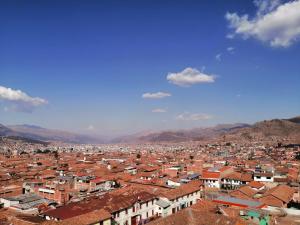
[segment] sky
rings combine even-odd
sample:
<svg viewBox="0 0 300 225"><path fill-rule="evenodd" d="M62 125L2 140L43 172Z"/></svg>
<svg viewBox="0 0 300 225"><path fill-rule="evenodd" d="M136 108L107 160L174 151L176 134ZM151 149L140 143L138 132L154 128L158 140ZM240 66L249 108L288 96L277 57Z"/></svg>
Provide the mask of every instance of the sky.
<svg viewBox="0 0 300 225"><path fill-rule="evenodd" d="M5 0L0 2L0 123L7 125L16 124L28 124L83 133L112 136L150 130L185 129L212 126L218 124L242 122L249 123L272 118L289 118L300 114L300 0L292 1L267 0L243 1L236 0L218 1L175 1L144 0L140 1L92 1L61 0L27 1Z"/></svg>

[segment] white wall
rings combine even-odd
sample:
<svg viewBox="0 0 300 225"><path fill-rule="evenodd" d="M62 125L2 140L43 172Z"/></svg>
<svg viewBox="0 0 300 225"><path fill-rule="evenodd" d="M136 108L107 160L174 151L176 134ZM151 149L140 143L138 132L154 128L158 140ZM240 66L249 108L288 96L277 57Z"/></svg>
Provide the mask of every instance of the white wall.
<svg viewBox="0 0 300 225"><path fill-rule="evenodd" d="M146 203L143 203L141 207L139 203L135 204L135 212L133 212L133 207L128 208L127 213L126 215L126 210L124 210L120 211L118 216L116 215L114 219L115 219L115 221L122 225L126 223L126 220L128 225L131 225L131 217L133 217L137 215L141 215L143 217L138 219L146 219L155 215L155 210L156 204L155 204L157 200L155 199L152 205L152 201L148 201L148 207ZM148 218L147 215L147 211L148 213Z"/></svg>

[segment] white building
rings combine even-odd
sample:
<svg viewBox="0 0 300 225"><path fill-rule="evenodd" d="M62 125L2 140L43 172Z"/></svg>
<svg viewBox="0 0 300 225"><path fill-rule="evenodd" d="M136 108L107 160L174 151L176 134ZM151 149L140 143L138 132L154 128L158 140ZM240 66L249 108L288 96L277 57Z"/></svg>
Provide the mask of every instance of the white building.
<svg viewBox="0 0 300 225"><path fill-rule="evenodd" d="M274 180L273 173L255 173L254 176L254 181L265 182L274 182Z"/></svg>
<svg viewBox="0 0 300 225"><path fill-rule="evenodd" d="M176 212L190 206L194 204L199 200L201 199L201 188L198 181L195 182L191 181L190 183L181 185L180 187L171 190L164 193L160 196L159 200L156 205L157 205L156 210L158 214L156 215L161 216L166 216Z"/></svg>

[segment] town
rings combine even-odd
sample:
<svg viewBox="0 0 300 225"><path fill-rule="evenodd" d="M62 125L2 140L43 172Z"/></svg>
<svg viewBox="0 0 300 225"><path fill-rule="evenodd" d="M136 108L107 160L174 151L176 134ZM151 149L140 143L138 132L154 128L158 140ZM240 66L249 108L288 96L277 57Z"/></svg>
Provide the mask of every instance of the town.
<svg viewBox="0 0 300 225"><path fill-rule="evenodd" d="M300 0L91 0L0 0L0 225L300 225Z"/></svg>
<svg viewBox="0 0 300 225"><path fill-rule="evenodd" d="M160 224L298 224L300 219L299 151L300 145L272 145L268 143L235 143L223 142L213 143L195 142L183 143L90 145L52 144L48 145L33 143L25 145L12 141L5 148L1 157L1 176L0 202L2 208L0 212L1 224L113 224L128 225L147 224L151 225Z"/></svg>

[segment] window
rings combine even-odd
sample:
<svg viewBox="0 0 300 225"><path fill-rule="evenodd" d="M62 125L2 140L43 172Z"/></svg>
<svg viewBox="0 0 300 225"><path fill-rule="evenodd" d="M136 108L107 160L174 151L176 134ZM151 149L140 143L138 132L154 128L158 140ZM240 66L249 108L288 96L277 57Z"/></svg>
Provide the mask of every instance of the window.
<svg viewBox="0 0 300 225"><path fill-rule="evenodd" d="M146 216L147 219L149 216L147 211Z"/></svg>
<svg viewBox="0 0 300 225"><path fill-rule="evenodd" d="M148 207L148 202L146 202L146 207Z"/></svg>
<svg viewBox="0 0 300 225"><path fill-rule="evenodd" d="M128 213L128 209L126 209L125 212L126 216Z"/></svg>
<svg viewBox="0 0 300 225"><path fill-rule="evenodd" d="M271 177L267 177L267 179L271 179Z"/></svg>
<svg viewBox="0 0 300 225"><path fill-rule="evenodd" d="M135 212L135 206L133 206L132 211Z"/></svg>
<svg viewBox="0 0 300 225"><path fill-rule="evenodd" d="M152 217L154 214L154 210L152 210Z"/></svg>

